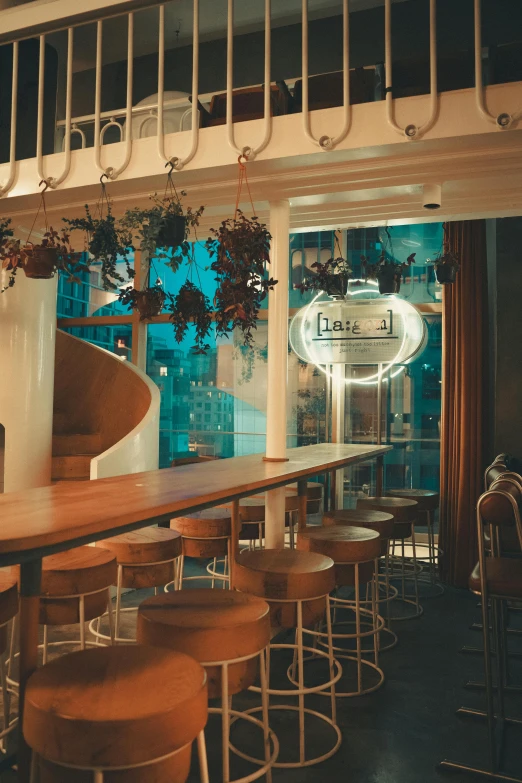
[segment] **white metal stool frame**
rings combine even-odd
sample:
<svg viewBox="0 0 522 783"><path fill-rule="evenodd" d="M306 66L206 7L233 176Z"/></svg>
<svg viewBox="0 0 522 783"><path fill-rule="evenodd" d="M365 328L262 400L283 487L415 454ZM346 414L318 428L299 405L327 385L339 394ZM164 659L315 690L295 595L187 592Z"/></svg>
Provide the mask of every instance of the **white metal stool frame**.
<svg viewBox="0 0 522 783"><path fill-rule="evenodd" d="M132 567L143 568L172 563L174 581L167 584L174 584L176 590L179 582L179 562L181 555L166 560L140 563L118 563L116 591L115 623L114 628L114 642L110 643L128 643L136 640L134 639L127 639L119 636L120 624L120 615L124 612L137 612L139 607L129 607L121 608L121 597L122 589L123 569L127 567ZM89 630L97 640L111 641L111 636L103 633L100 630L101 621L109 614L106 611L103 615L90 621ZM153 587L157 595L157 588L160 585ZM95 622L97 626L95 630L94 626Z"/></svg>
<svg viewBox="0 0 522 783"><path fill-rule="evenodd" d="M349 649L337 646L332 647L337 658L357 662L357 678L358 690L341 692L336 688L336 697L353 697L375 692L384 682L385 677L383 670L378 666L379 648L379 637L385 626L385 620L379 613L378 588L377 582L379 558L375 558L373 562L375 571L370 583L371 599L361 600L359 576L359 566L373 561L349 562L335 561L336 566L350 565L355 567L355 599L345 599L335 595L330 597L330 603L333 609L333 616L332 625L353 625L354 621L337 621L335 617L337 609L355 611L355 633L332 633L332 639L356 639L356 645L355 655ZM363 669L365 665L379 674L378 682L368 688L363 688ZM362 644L363 639L373 636L373 651L363 649ZM374 662L364 659L365 654L373 654ZM324 646L323 638L326 634L319 632L319 643ZM295 669L289 677L290 681L295 682ZM365 624L361 620L361 615L370 618ZM370 630L362 631L362 625L370 625ZM371 609L364 608L365 603L371 603ZM289 671L294 667L290 666Z"/></svg>
<svg viewBox="0 0 522 783"><path fill-rule="evenodd" d="M57 766L66 769L70 769L80 771L91 771L93 774L93 783L103 783L105 772L112 772L139 769L155 765L172 757L186 749L193 741L176 750L171 753L157 758L136 764L117 767L89 767L66 764L56 762L51 759L43 759ZM200 768L200 783L209 783L208 767L204 734L203 730L197 735L198 752L198 756ZM30 783L38 783L38 763L39 755L33 751L32 757L31 774Z"/></svg>
<svg viewBox="0 0 522 783"><path fill-rule="evenodd" d="M181 590L183 586L183 581L198 580L212 580L212 588L214 588L216 579L221 580L230 587L230 575L226 573L222 574L214 570L206 574L190 576L183 576L184 570L184 563L185 555L182 553L179 557L180 561L180 565L178 569L178 575L177 586L175 581L167 583L164 588L164 592L170 592L169 587L174 586L174 590ZM228 553L226 557L228 563L230 563L231 553L231 536L216 536L212 537L206 536L187 536L182 533L182 539L198 541L207 541L226 540ZM214 557L214 563L217 563L217 557Z"/></svg>
<svg viewBox="0 0 522 783"><path fill-rule="evenodd" d="M435 545L435 537L432 510L428 509L420 509L417 513L426 515L427 528L428 534L428 543L417 543L415 546L428 549L428 579L422 575L422 565L419 574L419 581L422 583L428 583L433 592L431 594L427 593L422 596L423 600L441 596L445 591L444 585L438 582L436 578L437 560L437 549ZM417 562L426 563L423 558L417 558Z"/></svg>
<svg viewBox="0 0 522 783"><path fill-rule="evenodd" d="M250 783L265 775L268 783L272 781L271 770L275 764L279 751L279 740L269 725L269 712L267 678L267 648L242 657L220 661L214 661L200 662L203 667L221 667L221 707L209 707L208 713L222 716L222 755L223 783ZM229 678L228 674L229 666L250 660L259 656L260 672L260 689L262 704L261 709L263 717L262 721L255 718L247 711L239 711L232 709L232 698L229 694ZM233 723L244 719L261 728L264 736L265 757L264 761L253 757L236 748L230 741L230 730ZM230 781L230 750L240 757L254 764L261 765L260 769L256 770L250 774ZM273 750L269 749L272 741Z"/></svg>
<svg viewBox="0 0 522 783"><path fill-rule="evenodd" d="M297 617L296 640L295 644L271 643L267 649L267 695L272 696L298 696L298 705L279 704L269 705L268 710L285 710L299 713L299 762L283 762L277 761L273 764L273 768L297 768L315 765L331 757L336 753L342 742L342 734L336 722L336 694L335 685L342 675L342 665L334 658L332 632L330 598L329 594L303 599L265 599L269 604L276 603L297 604ZM299 688L285 689L270 689L270 659L272 651L283 649L295 650L297 646ZM334 729L336 737L334 747L321 756L306 760L305 745L305 714L312 715L324 721ZM328 652L303 645L303 634L307 633L312 636L319 636L318 632L303 627L303 603L324 599L325 603L328 643ZM327 682L311 687L304 687L304 651L329 659L330 678ZM331 707L331 718L324 714L304 706L305 695L322 692L330 687ZM262 763L260 759L246 756L233 747L234 752L251 761ZM243 715L259 712L262 707L255 707L245 711ZM262 689L257 686L250 686L249 691L260 693Z"/></svg>
<svg viewBox="0 0 522 783"><path fill-rule="evenodd" d="M11 625L10 639L8 631L8 641L6 649L0 658L0 687L2 694L3 718L3 727L0 733L0 739L2 747L4 746L4 738L10 734L18 725L18 716L14 717L10 722L11 693L17 697L17 691L14 683L9 683L8 675L10 659L15 629L15 616L0 626L0 628L6 628Z"/></svg>
<svg viewBox="0 0 522 783"><path fill-rule="evenodd" d="M99 646L99 640L91 641L86 639L85 624L85 597L98 594L98 593L107 592L109 626L110 630L110 643L114 644L115 637L112 610L112 601L110 592L111 586L83 593L70 595L56 595L58 596L44 595L40 596L41 601L48 600L56 600L56 601L77 599L79 603L79 618L78 623L80 627L80 639L62 640L48 642L48 624L43 624L43 642L37 646L43 651L43 664L47 664L48 651L49 647L60 647L70 645L76 645L80 644L80 649L85 650L87 646ZM12 642L10 656L8 660L8 673L6 679L8 684L18 690L19 684L12 676L12 660L20 655L14 652L14 646ZM60 624L53 625L50 627L61 627ZM93 622L99 618L94 618ZM13 632L14 637L14 627Z"/></svg>
<svg viewBox="0 0 522 783"><path fill-rule="evenodd" d="M399 602L415 606L415 612L402 616L396 616L389 618L395 622L404 621L417 618L423 615L424 610L419 601L417 560L416 553L415 528L415 522L411 522L411 545L413 554L412 558L413 570L412 574L406 575L405 539L391 539L392 552L388 559L388 565L386 569L387 575L391 580L395 579L393 566L396 559L401 563L401 571L399 577L401 581L401 592L393 599ZM406 592L406 578L413 578L414 584L414 594L409 596ZM401 544L401 556L395 556L395 543L400 540ZM391 568L388 566L391 559Z"/></svg>

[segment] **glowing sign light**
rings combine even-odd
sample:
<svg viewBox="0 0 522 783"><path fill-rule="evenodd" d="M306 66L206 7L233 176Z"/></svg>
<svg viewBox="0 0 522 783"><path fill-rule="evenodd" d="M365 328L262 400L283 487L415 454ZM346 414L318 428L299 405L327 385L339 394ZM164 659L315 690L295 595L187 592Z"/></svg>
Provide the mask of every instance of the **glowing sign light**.
<svg viewBox="0 0 522 783"><path fill-rule="evenodd" d="M385 371L395 364L402 364L413 358L424 346L425 324L417 309L407 302L393 297L374 299L314 301L297 312L290 325L290 343L295 353L306 362L318 365L327 365L339 363L354 365L386 365Z"/></svg>

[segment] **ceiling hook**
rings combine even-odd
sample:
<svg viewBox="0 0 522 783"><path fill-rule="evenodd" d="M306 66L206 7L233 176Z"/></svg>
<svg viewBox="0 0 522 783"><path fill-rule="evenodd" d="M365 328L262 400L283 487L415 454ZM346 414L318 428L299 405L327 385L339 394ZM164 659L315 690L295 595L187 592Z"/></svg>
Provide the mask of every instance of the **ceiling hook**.
<svg viewBox="0 0 522 783"><path fill-rule="evenodd" d="M39 183L39 187L43 184L45 184L45 186L43 190L42 191L42 196L50 186L50 182L48 180L44 179L42 179Z"/></svg>

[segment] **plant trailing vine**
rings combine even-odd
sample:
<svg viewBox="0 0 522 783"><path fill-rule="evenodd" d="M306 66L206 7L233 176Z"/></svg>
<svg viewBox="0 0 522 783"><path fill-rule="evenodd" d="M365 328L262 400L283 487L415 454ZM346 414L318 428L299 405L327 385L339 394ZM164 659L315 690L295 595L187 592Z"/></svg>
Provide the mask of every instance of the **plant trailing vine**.
<svg viewBox="0 0 522 783"><path fill-rule="evenodd" d="M167 298L167 294L163 289L160 278L158 278L153 286L148 286L141 290L130 287L120 290L118 299L121 304L139 312L141 321L146 321L160 314Z"/></svg>
<svg viewBox="0 0 522 783"><path fill-rule="evenodd" d="M80 230L85 232L87 248L95 263L100 263L103 286L105 290L114 290L134 277L134 271L129 260L129 250L132 246L132 236L127 227L115 219L102 175L101 181L101 194L94 214L92 214L88 204L85 205L85 217L71 219L63 218L64 222L69 226L70 230ZM117 265L124 260L127 279L117 271Z"/></svg>
<svg viewBox="0 0 522 783"><path fill-rule="evenodd" d="M195 354L206 354L210 347L209 343L205 341L209 334L212 323L212 306L209 299L198 286L188 279L180 288L176 296L169 296L169 304L167 308L170 312L170 319L174 327L175 338L178 343L182 342L188 332L189 324L193 322L195 329L194 347L191 351Z"/></svg>

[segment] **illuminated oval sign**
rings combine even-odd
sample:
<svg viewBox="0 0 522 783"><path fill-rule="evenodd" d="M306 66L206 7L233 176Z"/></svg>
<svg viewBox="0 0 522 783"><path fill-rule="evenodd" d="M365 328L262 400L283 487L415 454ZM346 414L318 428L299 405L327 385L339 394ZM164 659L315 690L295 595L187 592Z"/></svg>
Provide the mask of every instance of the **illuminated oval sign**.
<svg viewBox="0 0 522 783"><path fill-rule="evenodd" d="M395 364L409 361L424 345L425 327L424 320L413 306L405 301L392 297L375 299L315 301L299 310L291 321L289 334L291 346L296 354L306 362L321 365L341 363L355 365Z"/></svg>

